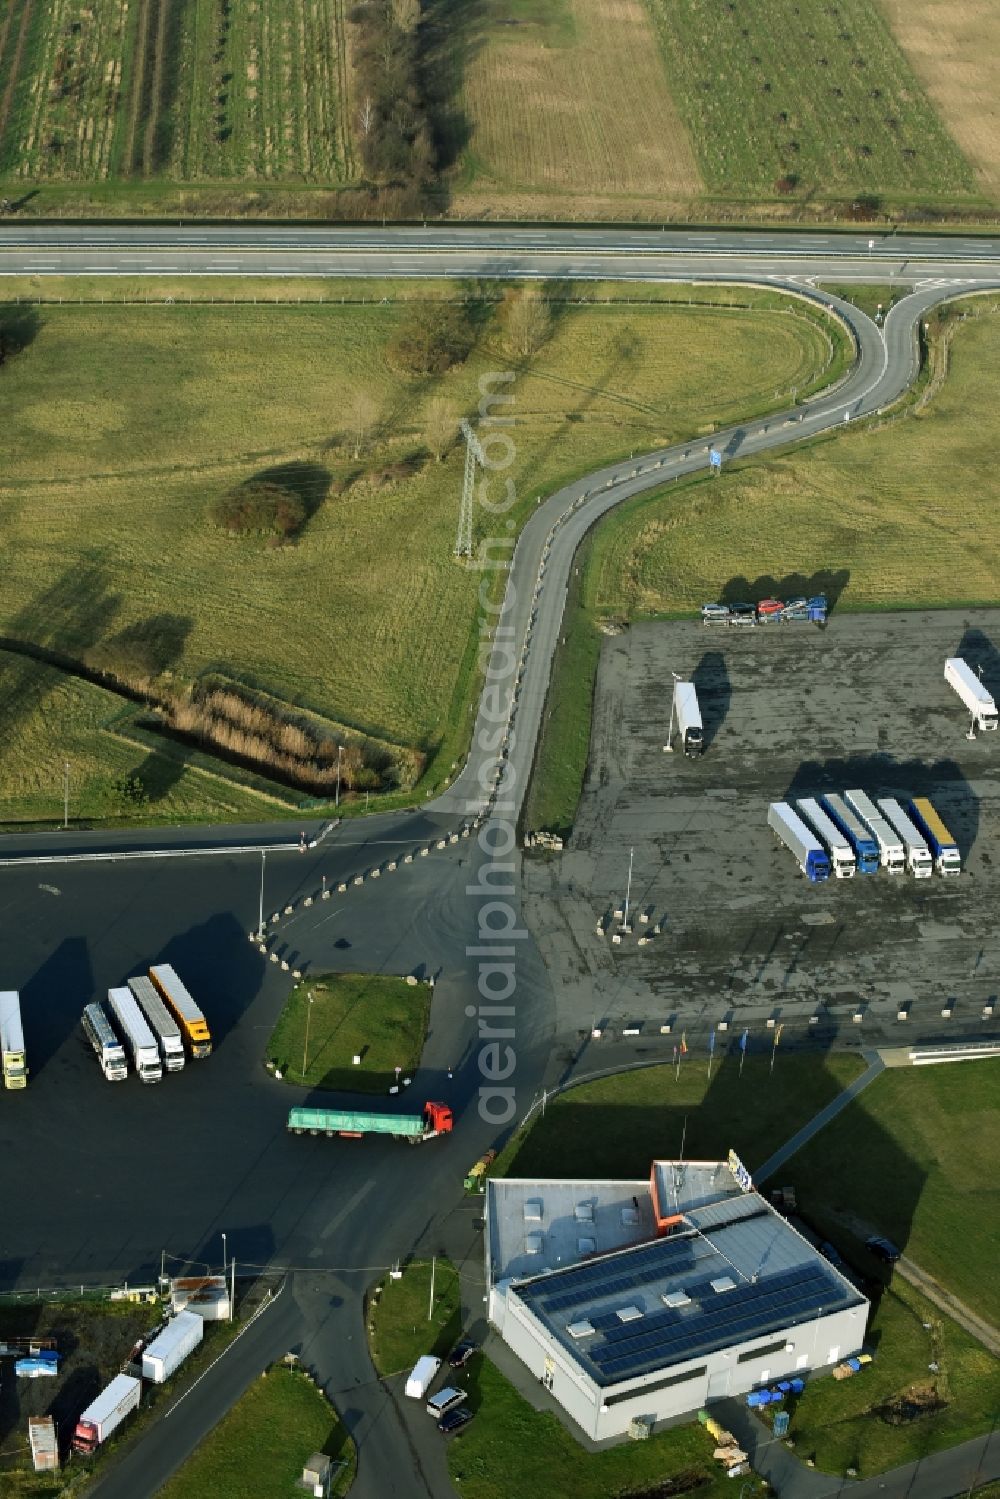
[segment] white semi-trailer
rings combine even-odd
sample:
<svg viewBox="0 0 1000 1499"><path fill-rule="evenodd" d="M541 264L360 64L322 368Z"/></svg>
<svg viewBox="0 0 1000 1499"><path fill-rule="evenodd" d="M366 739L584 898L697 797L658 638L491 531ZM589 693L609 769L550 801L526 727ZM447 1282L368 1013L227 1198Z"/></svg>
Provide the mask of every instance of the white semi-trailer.
<svg viewBox="0 0 1000 1499"><path fill-rule="evenodd" d="M695 685L690 682L675 682L673 705L679 735L685 755L692 758L700 756L704 751L704 735L702 719Z"/></svg>
<svg viewBox="0 0 1000 1499"><path fill-rule="evenodd" d="M124 1080L127 1076L128 1068L125 1050L115 1033L99 1002L92 1002L85 1007L82 1017L82 1028L96 1055L107 1080Z"/></svg>
<svg viewBox="0 0 1000 1499"><path fill-rule="evenodd" d="M141 1380L128 1375L118 1374L82 1413L76 1425L72 1442L73 1450L85 1454L92 1454L112 1433L133 1409L139 1406L141 1395Z"/></svg>
<svg viewBox="0 0 1000 1499"><path fill-rule="evenodd" d="M946 659L944 670L944 678L961 699L972 716L976 727L982 730L998 730L998 712L996 703L978 675L962 657Z"/></svg>
<svg viewBox="0 0 1000 1499"><path fill-rule="evenodd" d="M162 1079L162 1067L158 1044L133 995L126 986L108 990L108 1002L132 1058L137 1073L143 1083L156 1083Z"/></svg>
<svg viewBox="0 0 1000 1499"><path fill-rule="evenodd" d="M178 1024L167 1008L151 980L144 975L128 979L128 985L157 1039L164 1064L168 1071L179 1071L185 1066L186 1055L183 1042Z"/></svg>
<svg viewBox="0 0 1000 1499"><path fill-rule="evenodd" d="M187 1311L181 1311L170 1319L166 1326L144 1350L142 1356L142 1376L153 1383L164 1383L201 1341L204 1330L204 1321L198 1314Z"/></svg>
<svg viewBox="0 0 1000 1499"><path fill-rule="evenodd" d="M864 791L859 789L846 790L843 797L870 830L879 847L881 866L890 874L906 872L906 850L900 836L890 825Z"/></svg>
<svg viewBox="0 0 1000 1499"><path fill-rule="evenodd" d="M930 878L933 874L934 866L932 857L928 846L906 814L897 800L890 798L883 798L878 800L878 807L886 819L899 835L906 850L906 862L908 868L915 878Z"/></svg>
<svg viewBox="0 0 1000 1499"><path fill-rule="evenodd" d="M828 850L835 876L839 879L850 878L855 875L857 864L855 853L846 836L814 798L797 799L796 807L800 815L818 835Z"/></svg>

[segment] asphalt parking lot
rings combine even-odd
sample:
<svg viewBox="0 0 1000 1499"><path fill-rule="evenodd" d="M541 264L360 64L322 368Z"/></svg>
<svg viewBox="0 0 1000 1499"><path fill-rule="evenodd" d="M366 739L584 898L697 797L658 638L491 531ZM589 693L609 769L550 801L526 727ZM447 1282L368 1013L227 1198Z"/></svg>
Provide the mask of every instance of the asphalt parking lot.
<svg viewBox="0 0 1000 1499"><path fill-rule="evenodd" d="M1000 610L831 616L828 626L773 624L742 630L690 622L641 624L604 643L597 687L587 783L570 845L563 856L526 860L527 911L560 996L563 1024L572 1009L583 1024L641 1019L649 1032L673 1016L708 1025L723 1017L747 1024L777 1014L804 1022L820 1003L847 1022L860 999L868 1021L902 1042L917 1031L987 1035L982 1007L1000 987L995 913L1000 892L1000 735L988 732L968 741L969 716L942 676L945 658L959 653L978 666L995 695L1000 686ZM960 845L964 871L959 879L863 876L812 886L766 825L768 802L853 787L881 796L929 795ZM673 671L697 682L708 748L698 761L665 752ZM593 929L624 896L632 848L634 933L614 948ZM663 931L641 948L636 940L657 922ZM896 1020L899 1005L911 1006L907 1031ZM945 1022L939 1013L951 998L956 1012Z"/></svg>

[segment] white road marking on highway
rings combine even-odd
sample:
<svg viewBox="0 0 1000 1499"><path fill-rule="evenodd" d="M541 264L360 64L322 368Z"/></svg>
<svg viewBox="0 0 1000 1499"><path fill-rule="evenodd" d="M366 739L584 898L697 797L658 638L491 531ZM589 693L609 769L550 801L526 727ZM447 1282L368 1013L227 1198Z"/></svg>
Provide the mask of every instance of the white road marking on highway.
<svg viewBox="0 0 1000 1499"><path fill-rule="evenodd" d="M83 268L86 273L92 273L113 274L119 269L115 266L91 265Z"/></svg>
<svg viewBox="0 0 1000 1499"><path fill-rule="evenodd" d="M61 895L61 890L57 887L50 884L40 883L38 887L41 891L57 896Z"/></svg>
<svg viewBox="0 0 1000 1499"><path fill-rule="evenodd" d="M328 1239L344 1220L375 1187L375 1182L374 1178L369 1178L348 1201L343 1207L327 1224L319 1236L324 1240Z"/></svg>

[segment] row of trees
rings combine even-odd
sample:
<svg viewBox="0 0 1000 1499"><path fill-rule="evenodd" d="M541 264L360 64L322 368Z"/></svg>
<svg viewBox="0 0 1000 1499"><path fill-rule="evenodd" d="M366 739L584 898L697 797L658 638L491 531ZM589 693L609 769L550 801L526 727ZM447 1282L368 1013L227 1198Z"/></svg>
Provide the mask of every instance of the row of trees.
<svg viewBox="0 0 1000 1499"><path fill-rule="evenodd" d="M436 161L431 125L421 87L419 27L421 18L421 0L359 0L348 13L351 24L350 44L354 76L354 93L358 101L356 127L365 174L379 184L402 184L411 190L415 207L420 204L435 175Z"/></svg>

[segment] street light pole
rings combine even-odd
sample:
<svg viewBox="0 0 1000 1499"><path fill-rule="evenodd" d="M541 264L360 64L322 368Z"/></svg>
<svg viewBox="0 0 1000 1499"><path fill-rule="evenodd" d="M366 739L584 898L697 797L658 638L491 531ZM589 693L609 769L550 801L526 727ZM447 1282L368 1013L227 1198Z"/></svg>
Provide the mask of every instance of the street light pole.
<svg viewBox="0 0 1000 1499"><path fill-rule="evenodd" d="M69 787L69 776L70 766L68 761L64 761L64 829L65 831L68 827L68 809Z"/></svg>
<svg viewBox="0 0 1000 1499"><path fill-rule="evenodd" d="M335 806L339 809L340 792L341 782L341 771L342 745L338 744L337 778L336 789Z"/></svg>
<svg viewBox="0 0 1000 1499"><path fill-rule="evenodd" d="M223 1248L223 1278L225 1282L227 1275L227 1234L223 1231L221 1235Z"/></svg>
<svg viewBox="0 0 1000 1499"><path fill-rule="evenodd" d="M311 1012L313 1001L313 991L309 990L308 995L307 1015L303 1059L302 1075L304 1082L307 1072L308 1049Z"/></svg>
<svg viewBox="0 0 1000 1499"><path fill-rule="evenodd" d="M262 941L263 935L264 895L264 883L266 856L266 852L263 848L261 851L261 870L259 900L259 914L257 934L258 941Z"/></svg>
<svg viewBox="0 0 1000 1499"><path fill-rule="evenodd" d="M629 870L623 917L622 930L625 934L630 931L629 922L629 906L633 869L634 847L631 847L630 852Z"/></svg>

